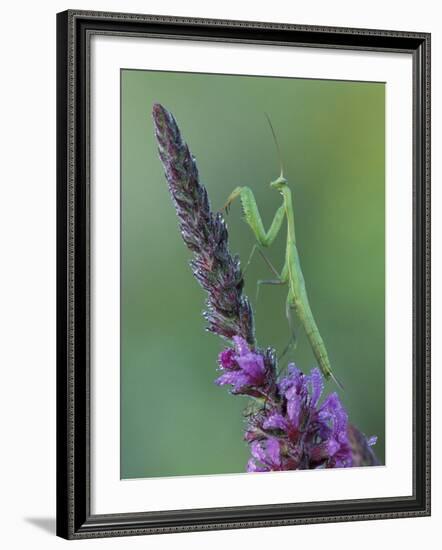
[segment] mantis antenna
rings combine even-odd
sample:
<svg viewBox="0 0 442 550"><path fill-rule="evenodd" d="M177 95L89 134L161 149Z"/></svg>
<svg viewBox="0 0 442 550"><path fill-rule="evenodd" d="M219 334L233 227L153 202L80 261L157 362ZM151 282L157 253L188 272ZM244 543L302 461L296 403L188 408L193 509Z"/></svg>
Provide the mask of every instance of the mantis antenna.
<svg viewBox="0 0 442 550"><path fill-rule="evenodd" d="M271 130L274 141L278 156L280 169L280 177L284 177L283 174L283 167L281 151L277 137L274 129L269 115L265 112L266 117Z"/></svg>

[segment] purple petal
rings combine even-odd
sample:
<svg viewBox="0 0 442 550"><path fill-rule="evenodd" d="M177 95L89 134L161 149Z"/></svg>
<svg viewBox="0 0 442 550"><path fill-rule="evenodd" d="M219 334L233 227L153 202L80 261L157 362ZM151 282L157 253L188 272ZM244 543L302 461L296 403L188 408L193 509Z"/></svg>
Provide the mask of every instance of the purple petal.
<svg viewBox="0 0 442 550"><path fill-rule="evenodd" d="M259 441L254 441L251 445L251 452L254 458L265 464L266 460L266 454L261 445Z"/></svg>
<svg viewBox="0 0 442 550"><path fill-rule="evenodd" d="M285 395L289 388L291 388L294 384L296 388L296 385L302 372L296 367L294 363L288 363L288 372L287 376L281 379L279 383L279 388L281 393Z"/></svg>
<svg viewBox="0 0 442 550"><path fill-rule="evenodd" d="M301 372L296 366L294 362L288 364L288 376L293 379L296 379L303 374Z"/></svg>
<svg viewBox="0 0 442 550"><path fill-rule="evenodd" d="M262 383L265 371L263 357L259 355L251 353L241 356L237 357L237 362L241 369L256 383Z"/></svg>
<svg viewBox="0 0 442 550"><path fill-rule="evenodd" d="M335 393L330 394L323 403L319 410L319 417L325 421L332 420L333 424L333 431L336 433L343 432L347 430L347 425L348 419L347 414L340 401L339 396Z"/></svg>
<svg viewBox="0 0 442 550"><path fill-rule="evenodd" d="M327 446L328 454L331 457L335 455L338 451L340 449L340 445L339 442L333 439L330 439L328 442Z"/></svg>
<svg viewBox="0 0 442 550"><path fill-rule="evenodd" d="M323 390L324 385L323 384L323 379L320 370L317 368L313 368L310 375L311 393L311 406L312 408L316 407Z"/></svg>
<svg viewBox="0 0 442 550"><path fill-rule="evenodd" d="M333 392L326 397L319 410L321 411L328 412L334 412L335 409L340 406L340 403L339 398L336 392Z"/></svg>
<svg viewBox="0 0 442 550"><path fill-rule="evenodd" d="M348 444L348 434L347 429L345 430L343 430L335 434L336 439L342 444Z"/></svg>
<svg viewBox="0 0 442 550"><path fill-rule="evenodd" d="M227 384L234 385L236 382L238 375L236 371L232 372L227 372L223 374L215 380L215 384L222 386Z"/></svg>
<svg viewBox="0 0 442 550"><path fill-rule="evenodd" d="M237 353L240 355L242 355L246 354L250 352L250 349L245 339L239 336L234 336L233 339Z"/></svg>
<svg viewBox="0 0 442 550"><path fill-rule="evenodd" d="M293 382L293 386L296 390L297 392L301 392L302 389L306 381L306 378L304 374L293 364L292 364L290 369L289 367L290 376Z"/></svg>
<svg viewBox="0 0 442 550"><path fill-rule="evenodd" d="M279 441L275 438L269 438L267 441L266 450L271 463L277 466L281 466L280 445Z"/></svg>
<svg viewBox="0 0 442 550"><path fill-rule="evenodd" d="M300 423L300 416L303 404L302 401L298 395L294 395L287 403L287 414L290 420L290 422L294 427L298 428Z"/></svg>
<svg viewBox="0 0 442 550"><path fill-rule="evenodd" d="M372 437L368 438L367 443L368 446L372 446L376 444L377 442L378 437L376 436L370 436Z"/></svg>
<svg viewBox="0 0 442 550"><path fill-rule="evenodd" d="M264 421L263 426L264 429L280 429L284 431L287 429L287 422L285 418L280 414L275 413L271 415Z"/></svg>
<svg viewBox="0 0 442 550"><path fill-rule="evenodd" d="M236 372L236 381L234 384L233 392L240 393L244 387L250 385L250 381L249 377L245 374L240 372Z"/></svg>

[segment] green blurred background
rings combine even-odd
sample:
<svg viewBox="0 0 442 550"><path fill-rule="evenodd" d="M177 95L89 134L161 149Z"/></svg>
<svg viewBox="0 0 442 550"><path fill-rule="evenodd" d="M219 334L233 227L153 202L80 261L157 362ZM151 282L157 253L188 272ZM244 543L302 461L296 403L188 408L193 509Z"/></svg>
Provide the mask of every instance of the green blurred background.
<svg viewBox="0 0 442 550"><path fill-rule="evenodd" d="M153 102L160 102L174 114L196 160L214 210L220 209L234 186L247 185L253 188L266 228L282 198L267 184L279 175L276 151L264 113L269 113L280 141L286 176L293 191L297 242L311 305L336 373L346 388L340 394L352 420L363 432L380 436L375 448L380 460L384 461L385 430L384 367L384 248L385 86L381 83L335 81L122 70L122 170L121 393L121 478L244 472L249 453L243 439L243 411L248 399L231 396L226 389L215 386L217 355L224 345L220 339L205 332L202 314L205 295L192 276L188 263L190 255L181 239L156 146L150 112ZM262 287L258 306L254 304L258 344L282 350L289 339L284 310L286 287ZM231 249L246 262L255 239L242 219L239 204L234 204L228 218ZM316 363L302 330L298 325L298 348L290 356L302 370L309 371ZM246 292L254 302L256 279L269 278L268 268L257 254L247 273ZM284 260L285 230L267 252L274 265L281 269ZM325 388L333 392L337 389L330 381Z"/></svg>

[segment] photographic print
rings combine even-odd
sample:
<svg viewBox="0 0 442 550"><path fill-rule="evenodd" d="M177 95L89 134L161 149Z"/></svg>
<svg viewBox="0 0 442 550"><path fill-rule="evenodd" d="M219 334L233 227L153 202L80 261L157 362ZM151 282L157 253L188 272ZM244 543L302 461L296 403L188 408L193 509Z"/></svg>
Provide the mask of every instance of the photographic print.
<svg viewBox="0 0 442 550"><path fill-rule="evenodd" d="M385 425L385 83L121 69L121 479L267 472L271 471L383 466L386 462Z"/></svg>
<svg viewBox="0 0 442 550"><path fill-rule="evenodd" d="M57 17L57 535L71 539L427 516L430 512L430 37L429 33L68 10Z"/></svg>

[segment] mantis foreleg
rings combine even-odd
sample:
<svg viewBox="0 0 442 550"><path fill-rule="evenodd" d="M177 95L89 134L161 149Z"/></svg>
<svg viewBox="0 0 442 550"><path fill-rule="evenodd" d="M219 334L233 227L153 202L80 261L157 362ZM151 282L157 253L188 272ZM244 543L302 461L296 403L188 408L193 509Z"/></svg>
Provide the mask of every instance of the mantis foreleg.
<svg viewBox="0 0 442 550"><path fill-rule="evenodd" d="M244 214L245 220L252 230L258 242L262 246L267 247L271 245L275 239L281 227L285 214L284 205L281 205L276 212L269 230L266 233L252 190L247 187L237 187L228 198L224 208L228 211L231 203L238 197L240 198Z"/></svg>

